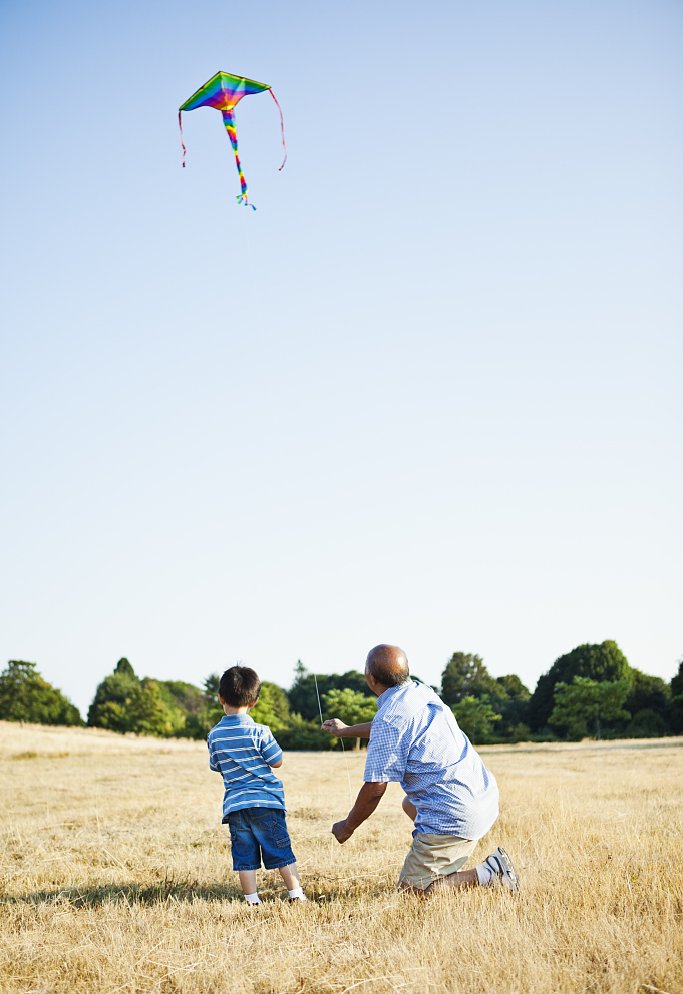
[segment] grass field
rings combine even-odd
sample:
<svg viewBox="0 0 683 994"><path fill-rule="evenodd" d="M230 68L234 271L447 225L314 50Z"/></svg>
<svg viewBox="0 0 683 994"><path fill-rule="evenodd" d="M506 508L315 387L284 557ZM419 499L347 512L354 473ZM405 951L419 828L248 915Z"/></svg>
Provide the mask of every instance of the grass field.
<svg viewBox="0 0 683 994"><path fill-rule="evenodd" d="M401 790L392 784L374 816L341 848L328 831L349 809L348 769L355 794L362 778L362 754L287 754L283 768L290 830L310 903L290 907L277 873L261 874L262 908L246 908L230 867L227 830L220 824L221 779L208 771L205 744L118 736L106 732L0 724L0 992L169 992L242 992L258 994L385 994L390 991L525 994L604 992L611 994L682 994L683 983L683 739L556 746L487 747L481 751L501 786L501 815L491 834L478 845L475 860L502 843L516 864L524 888L517 897L484 889L442 894L425 901L396 893L395 881L410 840L410 824L400 809Z"/></svg>

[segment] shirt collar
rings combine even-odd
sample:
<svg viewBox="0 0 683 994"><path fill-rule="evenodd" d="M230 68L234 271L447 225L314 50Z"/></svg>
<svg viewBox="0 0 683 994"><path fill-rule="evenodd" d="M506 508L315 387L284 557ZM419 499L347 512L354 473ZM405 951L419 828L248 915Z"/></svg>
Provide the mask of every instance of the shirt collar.
<svg viewBox="0 0 683 994"><path fill-rule="evenodd" d="M395 694L405 688L409 684L399 684L386 690L379 695L376 702L378 710L387 706Z"/></svg>

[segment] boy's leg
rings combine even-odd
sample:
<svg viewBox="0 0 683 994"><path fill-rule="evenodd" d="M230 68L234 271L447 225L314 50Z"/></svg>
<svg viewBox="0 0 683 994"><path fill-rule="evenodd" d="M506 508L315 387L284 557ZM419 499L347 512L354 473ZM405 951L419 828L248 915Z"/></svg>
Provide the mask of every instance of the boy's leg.
<svg viewBox="0 0 683 994"><path fill-rule="evenodd" d="M257 890L256 874L257 869L261 864L261 852L258 842L254 837L250 823L250 809L243 809L229 814L228 818L232 847L233 869L238 873L242 890L246 900L251 904L261 904Z"/></svg>
<svg viewBox="0 0 683 994"><path fill-rule="evenodd" d="M301 882L299 877L296 862L288 866L277 868L288 890L288 892L301 887Z"/></svg>
<svg viewBox="0 0 683 994"><path fill-rule="evenodd" d="M287 866L277 868L287 888L290 901L306 901L299 877L296 862Z"/></svg>
<svg viewBox="0 0 683 994"><path fill-rule="evenodd" d="M414 822L417 814L416 808L408 798L407 796L404 796L402 803L402 808L406 815Z"/></svg>
<svg viewBox="0 0 683 994"><path fill-rule="evenodd" d="M280 809L264 809L254 820L256 838L261 847L265 869L277 869L287 887L290 901L306 901L296 867L296 858L292 850L284 811Z"/></svg>
<svg viewBox="0 0 683 994"><path fill-rule="evenodd" d="M241 887L244 895L248 902L253 904L260 903L257 892L257 872L254 870L239 870L238 873Z"/></svg>

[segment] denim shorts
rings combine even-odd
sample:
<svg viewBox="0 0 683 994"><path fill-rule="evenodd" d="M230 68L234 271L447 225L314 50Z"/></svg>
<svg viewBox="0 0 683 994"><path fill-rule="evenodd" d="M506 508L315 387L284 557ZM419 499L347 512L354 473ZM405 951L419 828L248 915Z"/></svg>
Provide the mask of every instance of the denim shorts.
<svg viewBox="0 0 683 994"><path fill-rule="evenodd" d="M233 867L235 871L260 869L262 860L266 869L275 869L293 864L295 860L286 823L284 810L268 808L247 808L230 813L227 819L230 831L232 850Z"/></svg>

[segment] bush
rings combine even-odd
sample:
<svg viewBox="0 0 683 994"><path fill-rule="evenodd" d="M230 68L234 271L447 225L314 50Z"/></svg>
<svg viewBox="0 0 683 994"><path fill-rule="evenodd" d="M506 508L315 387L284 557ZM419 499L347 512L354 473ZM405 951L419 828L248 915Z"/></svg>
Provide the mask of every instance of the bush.
<svg viewBox="0 0 683 994"><path fill-rule="evenodd" d="M651 708L645 708L636 712L631 720L626 726L624 730L623 735L627 737L638 738L660 737L670 734L670 728L663 716L659 713Z"/></svg>
<svg viewBox="0 0 683 994"><path fill-rule="evenodd" d="M279 731L276 736L279 744L283 750L300 751L329 751L335 748L339 740L325 732L321 732L319 722L307 721L298 714L292 714L290 718L290 722L288 727Z"/></svg>

